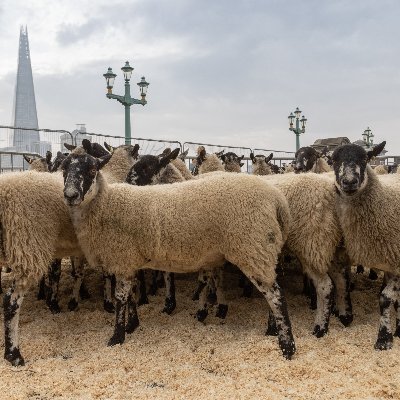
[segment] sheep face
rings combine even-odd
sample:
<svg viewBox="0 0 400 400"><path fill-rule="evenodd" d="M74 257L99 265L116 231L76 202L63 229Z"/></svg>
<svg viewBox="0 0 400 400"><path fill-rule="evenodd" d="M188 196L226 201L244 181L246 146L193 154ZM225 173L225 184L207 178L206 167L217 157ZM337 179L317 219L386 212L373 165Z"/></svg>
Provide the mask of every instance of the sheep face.
<svg viewBox="0 0 400 400"><path fill-rule="evenodd" d="M263 155L254 155L252 152L250 155L250 159L252 160L253 168L253 173L257 175L267 175L272 173L272 165L274 165L270 163L270 161L273 157L273 153L272 153L267 157Z"/></svg>
<svg viewBox="0 0 400 400"><path fill-rule="evenodd" d="M241 167L245 164L241 162L243 160L244 156L238 157L235 153L231 152L227 152L229 153L221 154L219 157L222 161L224 165L225 170L229 172L241 172Z"/></svg>
<svg viewBox="0 0 400 400"><path fill-rule="evenodd" d="M49 172L56 172L60 167L62 163L67 156L68 155L60 152L57 152L57 154L54 160L53 161L51 166L49 170L51 171Z"/></svg>
<svg viewBox="0 0 400 400"><path fill-rule="evenodd" d="M64 182L64 199L66 204L70 206L76 206L82 203L82 202L88 194L96 192L94 190L98 171L109 161L111 156L107 155L102 158L98 159L87 154L85 155L71 154L61 163L61 168L63 172Z"/></svg>
<svg viewBox="0 0 400 400"><path fill-rule="evenodd" d="M307 172L311 170L314 165L321 154L313 148L308 146L309 147L303 147L298 150L295 155L295 166L294 168L296 173Z"/></svg>
<svg viewBox="0 0 400 400"><path fill-rule="evenodd" d="M349 144L338 147L334 152L332 156L333 165L335 176L335 185L340 194L351 196L362 191L367 184L368 176L365 172L369 161L371 158L379 154L383 149L386 143L387 142L383 142L376 146L370 151L366 152L362 147L354 144Z"/></svg>
<svg viewBox="0 0 400 400"><path fill-rule="evenodd" d="M169 162L177 157L179 153L179 149L175 149L175 150L163 156L159 156L145 155L140 158L131 168L127 176L126 181L128 183L134 185L142 186L154 184L161 175Z"/></svg>

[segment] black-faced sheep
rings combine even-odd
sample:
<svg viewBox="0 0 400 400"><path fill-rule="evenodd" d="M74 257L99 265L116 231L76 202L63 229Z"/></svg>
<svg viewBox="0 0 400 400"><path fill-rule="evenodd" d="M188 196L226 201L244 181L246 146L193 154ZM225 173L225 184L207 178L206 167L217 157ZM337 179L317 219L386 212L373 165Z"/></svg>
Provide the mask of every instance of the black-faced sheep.
<svg viewBox="0 0 400 400"><path fill-rule="evenodd" d="M295 172L313 172L318 173L329 172L333 170L328 164L324 157L327 151L326 147L321 153L312 147L308 146L307 147L303 147L298 150L295 155L295 164L294 168Z"/></svg>
<svg viewBox="0 0 400 400"><path fill-rule="evenodd" d="M203 267L222 265L225 259L239 266L266 298L277 323L279 344L285 357L292 358L295 348L284 297L276 280L275 266L287 233L290 216L286 200L278 190L254 177L243 174L218 174L202 180L192 180L177 184L140 187L124 184L108 185L100 170L107 160L100 160L87 155L71 155L63 162L64 180L64 198L68 205L80 244L90 265L95 266L102 265L117 276L116 297L117 301L115 331L108 345L122 343L125 338L125 310L131 286L130 278L133 272L142 268L161 269L178 272L191 272ZM192 229L193 221L201 221L196 230Z"/></svg>
<svg viewBox="0 0 400 400"><path fill-rule="evenodd" d="M385 142L383 142L367 152L361 147L353 144L343 145L335 150L332 157L335 175L336 199L336 208L343 234L346 249L352 261L370 268L375 268L385 271L386 279L386 285L380 293L380 310L381 316L378 337L374 347L379 350L391 349L393 341L393 336L391 328L390 306L393 304L397 312L399 312L398 302L399 298L400 272L399 264L400 256L400 221L398 217L398 206L400 202L400 180L394 176L387 182L383 179L379 179L368 164L369 160L380 153L385 146ZM400 337L400 319L397 313L395 336Z"/></svg>

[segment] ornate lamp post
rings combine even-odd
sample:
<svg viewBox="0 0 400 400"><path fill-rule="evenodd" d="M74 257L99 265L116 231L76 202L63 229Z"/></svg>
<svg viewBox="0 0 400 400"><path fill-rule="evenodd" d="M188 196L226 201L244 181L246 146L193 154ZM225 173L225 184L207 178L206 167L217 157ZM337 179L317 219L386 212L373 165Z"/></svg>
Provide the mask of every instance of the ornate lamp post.
<svg viewBox="0 0 400 400"><path fill-rule="evenodd" d="M363 136L363 140L367 148L369 148L373 146L373 138L374 136L370 128L368 126L367 128L362 135Z"/></svg>
<svg viewBox="0 0 400 400"><path fill-rule="evenodd" d="M296 137L296 151L299 150L300 146L300 142L299 137L301 133L305 133L305 127L307 120L303 115L300 120L300 118L301 112L298 107L297 107L295 111L288 116L289 122L289 130L293 131L295 133ZM293 121L296 120L296 127L293 126ZM301 130L300 127L300 122L301 124Z"/></svg>
<svg viewBox="0 0 400 400"><path fill-rule="evenodd" d="M147 89L149 85L149 83L145 81L145 77L142 77L140 82L136 84L140 87L141 100L136 99L131 97L130 92L130 81L133 69L135 69L130 66L128 61L126 61L125 66L120 69L124 72L123 73L125 81L125 95L123 96L113 94L112 90L114 83L115 78L117 75L113 73L111 67L109 67L107 73L103 74L106 80L108 93L107 91L106 97L110 99L115 99L119 102L124 105L125 109L125 144L131 144L131 133L130 110L131 105L136 104L140 104L144 106L147 102L145 99L147 93Z"/></svg>

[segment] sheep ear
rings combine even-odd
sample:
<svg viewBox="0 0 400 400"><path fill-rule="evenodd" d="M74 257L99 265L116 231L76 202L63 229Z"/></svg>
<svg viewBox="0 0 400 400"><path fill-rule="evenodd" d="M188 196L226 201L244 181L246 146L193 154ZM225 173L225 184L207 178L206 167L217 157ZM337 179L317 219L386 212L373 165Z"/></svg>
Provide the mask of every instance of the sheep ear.
<svg viewBox="0 0 400 400"><path fill-rule="evenodd" d="M113 153L115 149L115 148L108 144L109 143L104 142L104 146L112 155Z"/></svg>
<svg viewBox="0 0 400 400"><path fill-rule="evenodd" d="M87 139L83 139L82 142L82 146L88 154L90 154L92 149L92 143Z"/></svg>
<svg viewBox="0 0 400 400"><path fill-rule="evenodd" d="M28 162L30 164L32 164L33 160L33 159L29 157L24 154L23 157L27 163Z"/></svg>
<svg viewBox="0 0 400 400"><path fill-rule="evenodd" d="M241 157L239 157L240 162L242 159L243 161L244 156L243 154Z"/></svg>
<svg viewBox="0 0 400 400"><path fill-rule="evenodd" d="M271 154L269 156L265 158L265 162L267 163L271 161L273 157L273 153L269 153Z"/></svg>
<svg viewBox="0 0 400 400"><path fill-rule="evenodd" d="M50 164L51 162L52 155L51 151L47 151L46 154L46 160L47 164Z"/></svg>
<svg viewBox="0 0 400 400"><path fill-rule="evenodd" d="M64 147L70 151L73 151L77 146L67 143L64 143Z"/></svg>
<svg viewBox="0 0 400 400"><path fill-rule="evenodd" d="M161 168L166 166L167 164L178 156L180 149L178 148L168 154L162 158L161 158L160 162L160 166Z"/></svg>
<svg viewBox="0 0 400 400"><path fill-rule="evenodd" d="M223 149L222 151L214 153L216 154L218 158L223 159L224 157L224 153L223 155L224 151Z"/></svg>
<svg viewBox="0 0 400 400"><path fill-rule="evenodd" d="M243 167L244 165L244 163L240 163L240 167Z"/></svg>
<svg viewBox="0 0 400 400"><path fill-rule="evenodd" d="M254 154L252 151L250 154L250 158L254 164L256 161L256 160L254 156Z"/></svg>
<svg viewBox="0 0 400 400"><path fill-rule="evenodd" d="M225 163L226 157L226 155L224 154L220 154L219 156L217 152L216 155L217 153L219 160L220 158L222 162Z"/></svg>
<svg viewBox="0 0 400 400"><path fill-rule="evenodd" d="M97 159L97 170L99 170L103 168L109 161L111 158L111 154L109 154Z"/></svg>
<svg viewBox="0 0 400 400"><path fill-rule="evenodd" d="M367 152L367 161L371 160L372 158L377 156L381 153L384 148L386 144L386 141L383 141L383 142L375 146L374 147L373 149Z"/></svg>
<svg viewBox="0 0 400 400"><path fill-rule="evenodd" d="M140 147L139 144L135 144L132 149L131 151L131 155L135 160L138 156L138 152Z"/></svg>
<svg viewBox="0 0 400 400"><path fill-rule="evenodd" d="M159 155L163 157L169 155L171 152L171 148L165 148L161 154Z"/></svg>

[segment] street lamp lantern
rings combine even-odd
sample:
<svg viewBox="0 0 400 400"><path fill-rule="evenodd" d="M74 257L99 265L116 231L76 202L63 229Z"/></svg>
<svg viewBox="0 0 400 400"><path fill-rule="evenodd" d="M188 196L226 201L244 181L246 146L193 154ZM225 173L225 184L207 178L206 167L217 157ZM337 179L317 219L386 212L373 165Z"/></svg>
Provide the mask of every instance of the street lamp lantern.
<svg viewBox="0 0 400 400"><path fill-rule="evenodd" d="M134 68L130 66L127 60L125 64L121 69L123 73L125 81L125 94L122 96L113 94L112 89L114 84L114 80L116 76L112 71L111 67L109 67L107 73L103 75L106 79L108 92L107 91L106 97L109 99L114 99L121 103L125 108L125 144L131 144L131 132L130 111L130 107L134 104L140 104L144 106L147 102L145 98L147 93L147 88L149 84L143 76L140 83L138 83L140 90L141 99L136 99L131 97L130 90L130 81L132 73Z"/></svg>
<svg viewBox="0 0 400 400"><path fill-rule="evenodd" d="M302 127L302 133L306 132L305 131L305 127L307 120L304 115L303 115L301 120L300 120Z"/></svg>
<svg viewBox="0 0 400 400"><path fill-rule="evenodd" d="M143 100L144 100L147 93L147 91L149 84L150 83L146 82L144 75L142 78L141 76L141 81L136 84L139 86L142 99Z"/></svg>
<svg viewBox="0 0 400 400"><path fill-rule="evenodd" d="M105 77L107 85L108 93L111 94L114 83L115 78L117 75L113 73L112 69L110 66L107 71L108 72L102 75Z"/></svg>
<svg viewBox="0 0 400 400"><path fill-rule="evenodd" d="M300 144L299 137L301 133L305 133L305 128L307 120L304 115L300 116L302 112L299 108L300 107L297 107L294 112L294 114L292 111L288 117L289 121L289 130L294 132L296 136L296 151L300 149ZM294 128L294 119L296 121L296 125ZM300 126L300 122L301 124L301 129Z"/></svg>
<svg viewBox="0 0 400 400"><path fill-rule="evenodd" d="M295 118L294 114L293 113L289 113L291 114L288 116L289 121L289 125L290 125L289 129L292 128L293 128L293 122Z"/></svg>
<svg viewBox="0 0 400 400"><path fill-rule="evenodd" d="M134 69L134 68L130 66L128 61L126 61L125 66L120 69L123 71L125 81L129 81L131 78L132 72Z"/></svg>
<svg viewBox="0 0 400 400"><path fill-rule="evenodd" d="M367 128L362 135L363 136L363 140L366 145L367 148L371 147L373 144L373 138L374 136L370 128L368 126Z"/></svg>

